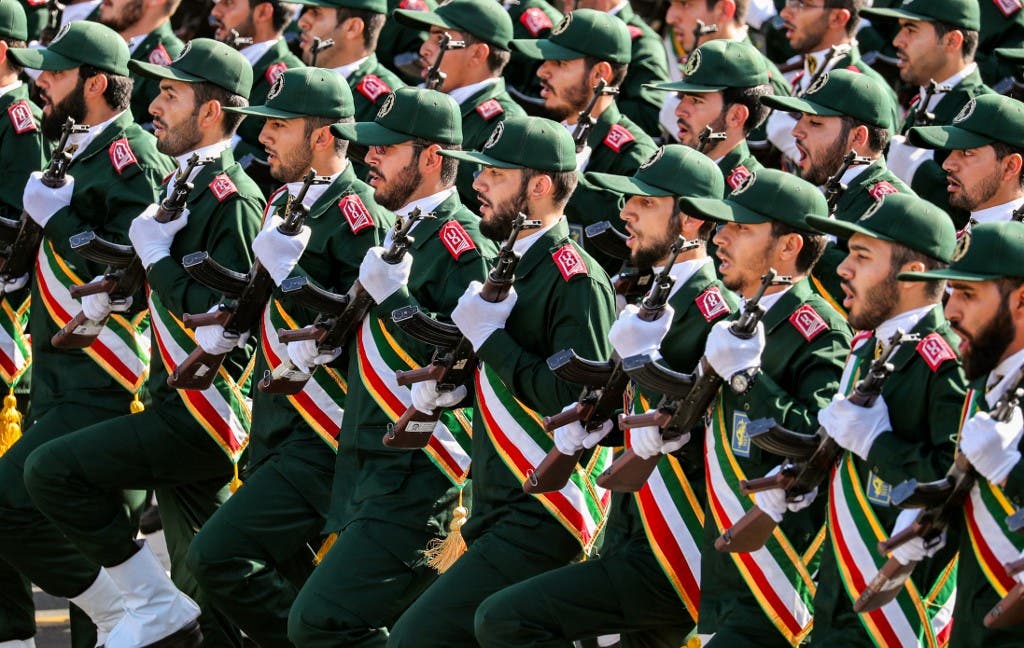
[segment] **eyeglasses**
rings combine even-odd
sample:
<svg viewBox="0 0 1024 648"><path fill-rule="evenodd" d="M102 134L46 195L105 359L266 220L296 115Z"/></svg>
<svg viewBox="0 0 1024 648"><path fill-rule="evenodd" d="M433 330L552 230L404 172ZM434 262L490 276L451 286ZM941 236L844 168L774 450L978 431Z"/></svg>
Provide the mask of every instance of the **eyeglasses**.
<svg viewBox="0 0 1024 648"><path fill-rule="evenodd" d="M823 9L827 7L824 5L816 5L810 4L801 0L786 0L786 7L793 11L802 11L806 9Z"/></svg>

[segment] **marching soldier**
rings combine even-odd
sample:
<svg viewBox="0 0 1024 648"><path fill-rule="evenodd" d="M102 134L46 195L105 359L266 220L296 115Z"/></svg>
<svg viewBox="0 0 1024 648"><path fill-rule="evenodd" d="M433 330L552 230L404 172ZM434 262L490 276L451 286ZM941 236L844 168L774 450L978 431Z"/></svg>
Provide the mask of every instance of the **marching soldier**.
<svg viewBox="0 0 1024 648"><path fill-rule="evenodd" d="M252 639L262 645L288 645L287 628L288 613L302 583L312 569L307 542L315 543L323 527L329 504L347 376L332 369L314 372L301 392L291 396L275 395L259 389L253 391L253 422L245 484L207 522L189 547L188 564L209 599ZM358 180L345 155L347 140L335 139L329 128L332 123L350 121L354 110L350 90L341 78L322 69L289 70L280 76L265 105L235 111L265 121L261 137L270 155L271 170L276 179L286 184L270 203L274 214L253 244L254 252L278 283L295 269L320 285L345 293L357 276L366 249L381 243L394 217L373 201L370 187ZM277 330L292 328L309 315L285 296L271 301L264 313L259 354L254 374L259 377L289 361L286 345L277 338ZM288 202L297 192L310 168L332 180L330 184L310 186L302 203L309 208L310 245L304 251L275 229Z"/></svg>
<svg viewBox="0 0 1024 648"><path fill-rule="evenodd" d="M552 28L562 20L564 14L545 0L503 0L502 5L509 14L513 24L513 40L547 38ZM543 109L544 99L540 96L541 84L536 74L541 62L532 59L517 51L512 51L503 75L510 95L531 114L536 114Z"/></svg>
<svg viewBox="0 0 1024 648"><path fill-rule="evenodd" d="M393 20L387 20L380 34L375 52L378 59L389 69L395 71L405 84L417 83L420 78L419 67L419 49L426 36L422 31L408 27ZM386 16L391 17L396 9L404 9L416 11L428 11L436 8L435 0L388 0Z"/></svg>
<svg viewBox="0 0 1024 648"><path fill-rule="evenodd" d="M613 493L607 532L600 557L544 573L497 592L482 603L476 615L476 638L483 646L564 645L567 641L620 632L628 642L680 646L695 624L699 596L700 526L704 488L702 441L699 435L679 456L667 454L688 444L685 438L664 443L657 428L630 429L630 446L645 459L664 453L651 485L636 494ZM710 159L678 144L660 150L631 178L602 174L589 174L590 179L630 196L620 214L630 235L631 263L639 267L672 265L673 291L661 318L650 324L638 317L636 306L628 306L612 327L608 337L619 358L657 352L672 369L689 373L698 363L711 325L736 309L736 298L717 278L705 245L714 226L679 211L678 197L719 198L725 185L717 167ZM563 454L574 454L597 443L597 437L614 427L608 420L600 432L589 433L578 422L556 429L554 443ZM645 403L656 403L659 396L632 385L631 409L647 410ZM671 246L678 236L703 244L672 258ZM662 520L681 520L681 524L658 524Z"/></svg>
<svg viewBox="0 0 1024 648"><path fill-rule="evenodd" d="M1024 364L1020 303L1024 298L1021 260L1024 256L1024 225L1016 222L986 222L973 227L970 233L960 238L951 266L900 275L903 281L948 281L951 290L945 313L959 338L964 370L970 386L957 419L959 425L959 449L979 476L964 505L964 525L960 538L953 626L948 645L969 647L1018 645L1024 638L1024 626L1018 625L999 630L987 629L982 621L985 615L1016 582L1004 565L1020 558L1021 535L1006 528L1007 508L1001 502L1019 503L1024 492L1024 471L1020 462L1019 444L1024 423L1017 407L1008 422L999 422L989 415L996 402L1014 387L1014 377ZM913 559L919 560L927 554L922 540L916 538ZM910 511L898 521L894 533L916 517L916 511Z"/></svg>
<svg viewBox="0 0 1024 648"><path fill-rule="evenodd" d="M205 313L221 296L188 276L179 260L190 251L205 250L222 265L243 270L252 264L248 244L258 230L263 197L233 159L229 142L241 117L224 108L245 105L252 85L252 67L237 51L218 41L196 38L170 66L135 61L129 65L137 74L159 80L160 93L150 106L159 150L174 157L180 170L193 154L214 159L186 177L168 182L165 196L180 182L193 182L186 213L166 224L154 218L160 205L150 204L131 224L128 235L148 277L147 297L152 335L148 387L150 403L145 411L83 426L79 415L71 419L79 431L58 438L36 449L25 462L25 482L35 502L69 540L108 574L123 597L127 615L107 639L107 646L146 646L158 641L179 641L195 646L203 635L208 643L238 642L237 631L210 606L199 612L205 598L182 563L193 534L225 499L234 464L242 450L248 429L245 378L249 352L235 349L239 340L224 340L217 353L232 352L212 387L201 391L175 390L166 381L197 345L181 321L186 313ZM131 488L155 489L172 565L173 583L148 544L137 544L119 492ZM92 322L116 322L129 304L114 303L106 292L82 299L82 311ZM208 348L201 330L194 335Z"/></svg>
<svg viewBox="0 0 1024 648"><path fill-rule="evenodd" d="M844 319L813 292L808 276L825 246L825 237L815 232L805 219L809 215L827 216L826 201L813 185L782 172L764 169L755 172L723 200L682 198L682 211L725 224L714 237L724 286L750 299L771 267L792 279L792 286L769 286L759 304L767 310L751 340L740 339L729 330L729 322L719 322L711 330L704 353L709 365L725 381L711 411L705 439L708 493L701 557L700 633L715 634L708 646L787 646L799 644L810 630L812 618L812 572L823 520L819 506L788 515L765 548L749 554L725 554L714 550L714 540L737 521L752 504L739 491L738 480L763 475L779 460L751 443L747 428L751 420L769 418L786 428L808 434L816 430L815 416L836 390L851 336Z"/></svg>
<svg viewBox="0 0 1024 648"><path fill-rule="evenodd" d="M461 412L443 421L450 434L444 445L433 444L421 451L393 450L382 443L390 425L412 404L410 390L397 384L394 372L428 364L434 349L416 340L390 322L393 310L409 305L447 317L470 281L482 279L496 248L478 230L479 219L461 205L455 190L456 160L438 154L461 145L461 115L454 99L435 91L402 88L389 97L373 122L333 125L334 135L369 148L367 159L376 202L406 220L417 210L430 217L413 223L413 244L401 261L393 266L382 258L383 247L372 247L362 261L358 281L376 303L363 321L355 339L348 341L346 359L349 379L326 531L339 533L336 541L299 593L289 615L288 637L297 646L382 645L397 617L437 576L422 553L430 541L444 534L467 476L468 464L468 423ZM331 361L337 354L323 354L300 342L290 342L287 351L295 364L308 367ZM384 247L391 245L393 234L384 241Z"/></svg>
<svg viewBox="0 0 1024 648"><path fill-rule="evenodd" d="M522 484L533 464L527 457L543 456L554 445L540 423L543 414L555 414L578 395L578 386L557 377L544 363L553 352L572 346L583 358L608 358L607 331L614 314L614 297L608 277L571 239L562 211L577 182L575 150L569 132L553 121L533 117L509 118L480 152L445 152L449 156L485 166L474 185L481 197L481 230L492 239L508 239L514 219L521 213L540 221L540 230L520 230L514 249L521 260L515 271L515 283L505 300L493 303L481 298L481 284L472 282L451 316L480 359L474 381L472 512L462 531L469 549L405 612L392 630L389 646L421 646L426 636L432 646L463 645L474 641L474 611L488 595L533 576L565 565L581 552L588 555L604 522L608 500L597 497L592 483L568 487L569 495L559 492L536 496L523 493ZM450 405L429 381L414 385L414 403L423 412Z"/></svg>

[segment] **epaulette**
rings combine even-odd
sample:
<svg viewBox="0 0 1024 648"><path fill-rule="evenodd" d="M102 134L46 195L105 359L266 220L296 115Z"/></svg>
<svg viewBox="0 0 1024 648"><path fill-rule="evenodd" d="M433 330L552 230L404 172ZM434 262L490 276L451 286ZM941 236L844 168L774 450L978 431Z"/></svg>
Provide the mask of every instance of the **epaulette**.
<svg viewBox="0 0 1024 648"><path fill-rule="evenodd" d="M213 178L209 186L210 190L220 203L232 195L239 192L236 186L227 174L220 174Z"/></svg>
<svg viewBox="0 0 1024 648"><path fill-rule="evenodd" d="M498 101L492 98L475 107L476 112L485 120L489 120L498 115L504 113L504 109Z"/></svg>
<svg viewBox="0 0 1024 648"><path fill-rule="evenodd" d="M439 231L439 236L443 244L453 257L458 260L462 254L476 248L475 244L469 235L459 222L454 220L450 220L443 225Z"/></svg>
<svg viewBox="0 0 1024 648"><path fill-rule="evenodd" d="M956 354L945 339L938 332L934 332L921 339L916 347L917 352L925 361L934 373L945 361L958 359Z"/></svg>
<svg viewBox="0 0 1024 648"><path fill-rule="evenodd" d="M520 22L534 38L538 37L542 31L551 29L553 24L549 16L542 10L536 7L529 7L519 17Z"/></svg>
<svg viewBox="0 0 1024 648"><path fill-rule="evenodd" d="M730 308L717 286L710 286L696 297L695 302L699 310L706 321L711 322L720 317L731 312Z"/></svg>
<svg viewBox="0 0 1024 648"><path fill-rule="evenodd" d="M803 304L790 315L789 321L794 328L809 342L813 340L829 328L827 323L810 304Z"/></svg>
<svg viewBox="0 0 1024 648"><path fill-rule="evenodd" d="M26 100L19 100L8 107L7 111L16 134L20 135L25 133L38 131L30 106Z"/></svg>
<svg viewBox="0 0 1024 648"><path fill-rule="evenodd" d="M172 61L172 59L163 44L159 44L148 54L148 61L153 64L163 66L169 65Z"/></svg>
<svg viewBox="0 0 1024 648"><path fill-rule="evenodd" d="M378 76L371 74L366 74L357 85L356 90L372 102L382 95L387 94L392 92L391 88L382 80Z"/></svg>
<svg viewBox="0 0 1024 648"><path fill-rule="evenodd" d="M264 75L267 82L272 85L288 68L287 63L280 61L269 66Z"/></svg>
<svg viewBox="0 0 1024 648"><path fill-rule="evenodd" d="M730 189L734 190L738 187L748 178L753 174L743 165L739 165L731 170L729 174L726 178L726 182Z"/></svg>
<svg viewBox="0 0 1024 648"><path fill-rule="evenodd" d="M627 28L630 35L631 40L634 40L639 37L643 34L643 30L639 27L632 25L627 25Z"/></svg>
<svg viewBox="0 0 1024 648"><path fill-rule="evenodd" d="M1004 18L1010 18L1020 11L1023 6L1021 0L993 0L994 3L999 10L1003 14Z"/></svg>
<svg viewBox="0 0 1024 648"><path fill-rule="evenodd" d="M635 141L634 136L624 127L618 124L613 124L610 128L602 143L607 146L617 153L622 151L625 146L631 142Z"/></svg>
<svg viewBox="0 0 1024 648"><path fill-rule="evenodd" d="M887 195L899 193L899 190L892 184L886 181L881 181L871 186L868 192L871 197L877 201Z"/></svg>
<svg viewBox="0 0 1024 648"><path fill-rule="evenodd" d="M563 246L552 253L552 258L556 266L560 272L564 280L568 281L573 277L580 274L584 275L588 275L588 271L585 263L583 259L572 245L568 243Z"/></svg>
<svg viewBox="0 0 1024 648"><path fill-rule="evenodd" d="M374 221L372 216L358 195L354 194L349 194L342 197L338 204L338 208L344 216L353 234L358 234L361 230L374 226Z"/></svg>
<svg viewBox="0 0 1024 648"><path fill-rule="evenodd" d="M120 176L125 169L133 164L138 164L138 161L127 139L122 137L112 143L108 149L108 153L112 164Z"/></svg>

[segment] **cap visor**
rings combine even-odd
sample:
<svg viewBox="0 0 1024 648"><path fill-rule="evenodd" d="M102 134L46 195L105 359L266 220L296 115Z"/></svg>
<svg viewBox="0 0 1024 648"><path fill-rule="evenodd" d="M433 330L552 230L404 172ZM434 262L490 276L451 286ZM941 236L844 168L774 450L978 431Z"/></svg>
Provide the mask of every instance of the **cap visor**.
<svg viewBox="0 0 1024 648"><path fill-rule="evenodd" d="M206 79L187 73L183 72L172 67L153 64L134 60L129 60L128 65L130 70L139 74L139 75L153 79L164 79L192 83L204 82Z"/></svg>
<svg viewBox="0 0 1024 648"><path fill-rule="evenodd" d="M644 84L643 87L660 91L690 93L706 93L717 92L723 90L729 86L712 86L695 84L684 81L679 81L670 83Z"/></svg>
<svg viewBox="0 0 1024 648"><path fill-rule="evenodd" d="M950 268L919 272L910 272L900 273L897 277L898 280L905 281L922 281L939 279L971 282L995 280L1005 275L998 274L974 273Z"/></svg>
<svg viewBox="0 0 1024 648"><path fill-rule="evenodd" d="M725 223L732 222L744 224L757 224L770 222L770 219L732 201L706 198L680 198L679 203L683 212L698 216L704 219Z"/></svg>
<svg viewBox="0 0 1024 648"><path fill-rule="evenodd" d="M473 151L448 151L442 150L438 153L443 156L454 158L459 160L479 164L486 166L507 169L525 168L520 165L499 160L481 152Z"/></svg>
<svg viewBox="0 0 1024 648"><path fill-rule="evenodd" d="M888 236L880 234L874 231L854 223L813 215L807 215L805 220L813 229L823 233L830 234L842 239L848 239L857 234L861 234L871 238L891 242L895 240Z"/></svg>
<svg viewBox="0 0 1024 648"><path fill-rule="evenodd" d="M643 196L662 197L676 195L672 192L662 189L645 182L629 177L597 172L589 172L584 175L587 180L600 187L623 194Z"/></svg>
<svg viewBox="0 0 1024 648"><path fill-rule="evenodd" d="M904 19L918 21L924 21L931 22L935 20L931 17L895 8L866 8L861 10L861 15L874 16L889 19Z"/></svg>
<svg viewBox="0 0 1024 648"><path fill-rule="evenodd" d="M45 49L27 48L10 48L7 55L24 68L49 71L61 71L79 67L82 63Z"/></svg>
<svg viewBox="0 0 1024 648"><path fill-rule="evenodd" d="M400 23L418 30L427 29L432 26L461 31L458 27L446 21L435 13L431 12L418 11L405 9L395 9L392 13L393 17Z"/></svg>
<svg viewBox="0 0 1024 648"><path fill-rule="evenodd" d="M223 111L257 117L264 119L279 119L288 120L303 117L307 117L308 115L272 108L265 106L252 106L244 108L223 107Z"/></svg>
<svg viewBox="0 0 1024 648"><path fill-rule="evenodd" d="M1024 62L1024 48L996 48L994 51L997 57L1007 61L1018 63Z"/></svg>
<svg viewBox="0 0 1024 648"><path fill-rule="evenodd" d="M366 146L383 146L399 144L414 139L413 136L383 127L373 122L356 122L358 123L337 124L331 125L331 130L335 137Z"/></svg>
<svg viewBox="0 0 1024 648"><path fill-rule="evenodd" d="M983 146L994 143L995 139L974 133L953 125L944 126L924 126L911 128L908 134L908 141L915 146L922 148L952 150L964 150Z"/></svg>
<svg viewBox="0 0 1024 648"><path fill-rule="evenodd" d="M539 60L572 60L585 57L583 53L558 45L546 39L517 39L510 41L511 49L518 51L530 59Z"/></svg>
<svg viewBox="0 0 1024 648"><path fill-rule="evenodd" d="M769 95L761 98L761 103L766 106L776 109L780 109L784 111L801 113L822 116L841 116L845 114L841 111L829 108L802 98L786 96L781 96Z"/></svg>

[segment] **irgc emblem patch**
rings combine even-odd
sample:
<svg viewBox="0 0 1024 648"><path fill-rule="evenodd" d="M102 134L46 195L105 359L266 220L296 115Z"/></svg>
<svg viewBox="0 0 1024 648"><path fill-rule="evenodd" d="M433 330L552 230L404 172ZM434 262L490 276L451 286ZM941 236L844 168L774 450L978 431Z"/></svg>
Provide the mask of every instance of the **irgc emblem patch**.
<svg viewBox="0 0 1024 648"><path fill-rule="evenodd" d="M562 21L551 30L550 35L553 36L559 35L565 32L569 27L571 23L572 19L572 14L570 13L564 17Z"/></svg>
<svg viewBox="0 0 1024 648"><path fill-rule="evenodd" d="M966 227L958 237L951 259L952 262L959 262L965 257L969 248L971 240L971 231L969 227Z"/></svg>
<svg viewBox="0 0 1024 648"><path fill-rule="evenodd" d="M828 83L829 77L829 73L826 72L822 74L809 85L807 89L806 94L813 94L819 91Z"/></svg>
<svg viewBox="0 0 1024 648"><path fill-rule="evenodd" d="M858 222L869 220L881 207L884 202L884 195L880 198L875 200L867 210L859 217Z"/></svg>
<svg viewBox="0 0 1024 648"><path fill-rule="evenodd" d="M185 44L185 47L181 51L177 57L173 59L173 63L177 63L187 56L191 50L192 44L191 40Z"/></svg>
<svg viewBox="0 0 1024 648"><path fill-rule="evenodd" d="M953 118L953 123L960 123L968 119L974 113L976 106L976 100L973 98L967 102L957 115Z"/></svg>
<svg viewBox="0 0 1024 648"><path fill-rule="evenodd" d="M483 149L489 149L496 145L503 135L504 127L504 122L499 122L495 127L490 136L483 146Z"/></svg>
<svg viewBox="0 0 1024 648"><path fill-rule="evenodd" d="M383 118L391 112L395 103L395 93L392 92L386 97L379 110L376 116L378 120Z"/></svg>
<svg viewBox="0 0 1024 648"><path fill-rule="evenodd" d="M732 195L739 195L750 189L756 183L756 172L749 172L749 174L738 181L736 185L732 190Z"/></svg>
<svg viewBox="0 0 1024 648"><path fill-rule="evenodd" d="M65 37L69 31L72 23L68 23L61 28L54 37L49 44L49 47L57 43Z"/></svg>
<svg viewBox="0 0 1024 648"><path fill-rule="evenodd" d="M891 502L891 485L880 478L872 470L868 474L865 486L866 494L868 500L873 503L882 506L890 506Z"/></svg>
<svg viewBox="0 0 1024 648"><path fill-rule="evenodd" d="M283 90L285 82L283 75L279 75L273 83L267 95L267 101L274 99L280 95Z"/></svg>
<svg viewBox="0 0 1024 648"><path fill-rule="evenodd" d="M733 419L731 449L735 455L748 459L750 455L751 443L748 432L748 428L750 421L747 415L741 412L733 412Z"/></svg>
<svg viewBox="0 0 1024 648"><path fill-rule="evenodd" d="M692 52L688 57L683 67L682 72L683 76L690 76L696 72L700 67L702 54L698 48Z"/></svg>
<svg viewBox="0 0 1024 648"><path fill-rule="evenodd" d="M664 152L664 146L661 146L645 161L640 165L639 169L646 169L652 166L663 156Z"/></svg>

